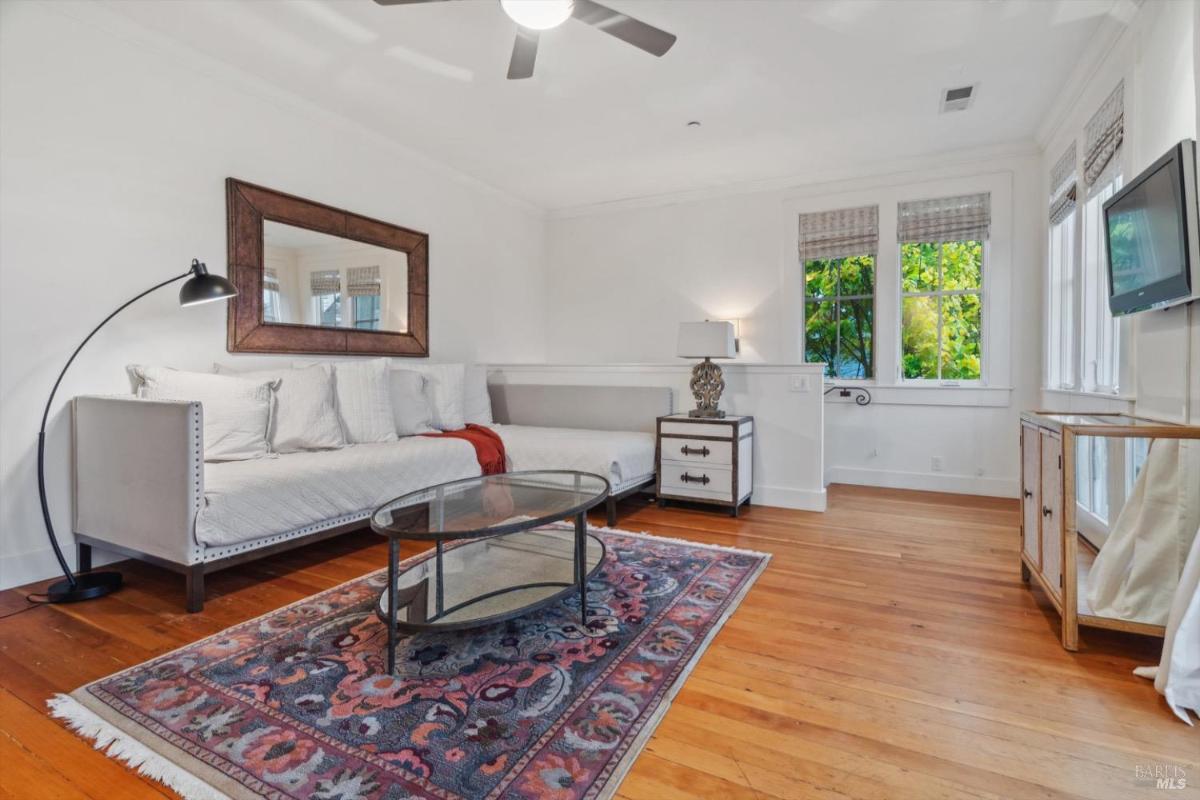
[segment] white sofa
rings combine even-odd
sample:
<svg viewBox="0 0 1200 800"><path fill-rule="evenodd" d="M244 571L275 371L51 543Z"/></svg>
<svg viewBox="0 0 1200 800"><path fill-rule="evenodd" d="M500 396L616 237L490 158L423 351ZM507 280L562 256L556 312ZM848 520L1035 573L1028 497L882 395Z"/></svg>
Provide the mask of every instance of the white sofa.
<svg viewBox="0 0 1200 800"><path fill-rule="evenodd" d="M363 527L373 510L388 499L439 483L481 474L473 447L460 439L408 436L394 442L353 445L334 450L308 451L242 461L204 462L203 411L199 402L151 400L129 397L80 396L73 400L74 520L81 570L91 565L91 547L137 558L186 574L188 611L200 611L204 603L204 574L238 563ZM601 474L611 482L608 523L615 524L616 501L654 482L654 419L671 411L671 392L668 388L491 385L495 429L505 443L508 470L573 469Z"/></svg>

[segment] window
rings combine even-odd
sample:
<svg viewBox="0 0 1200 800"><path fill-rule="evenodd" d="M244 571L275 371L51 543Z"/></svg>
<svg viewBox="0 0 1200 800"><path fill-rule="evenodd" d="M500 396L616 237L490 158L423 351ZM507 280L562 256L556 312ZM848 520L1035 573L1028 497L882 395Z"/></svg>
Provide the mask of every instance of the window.
<svg viewBox="0 0 1200 800"><path fill-rule="evenodd" d="M1047 265L1046 386L1051 389L1074 389L1088 392L1117 393L1120 381L1120 322L1112 317L1108 307L1106 237L1102 206L1121 186L1120 157L1123 134L1123 83L1118 85L1084 127L1085 141L1081 159L1086 196L1081 205L1076 207L1076 145L1073 141L1051 171L1050 227Z"/></svg>
<svg viewBox="0 0 1200 800"><path fill-rule="evenodd" d="M811 259L805 263L805 359L810 362L825 362L827 378L873 378L873 328L875 255L860 255L833 259Z"/></svg>
<svg viewBox="0 0 1200 800"><path fill-rule="evenodd" d="M962 380L980 380L982 373L982 298L983 242L976 240L908 243L901 244L902 299L901 330L901 373L904 379Z"/></svg>
<svg viewBox="0 0 1200 800"><path fill-rule="evenodd" d="M339 270L322 270L310 273L311 314L311 324L333 327L341 326L341 276Z"/></svg>
<svg viewBox="0 0 1200 800"><path fill-rule="evenodd" d="M983 307L985 243L990 234L990 193L901 202L898 208L897 234L900 247L901 298L899 375L903 380L978 381L984 377Z"/></svg>
<svg viewBox="0 0 1200 800"><path fill-rule="evenodd" d="M1120 334L1119 321L1112 316L1108 304L1108 290L1106 237L1102 206L1121 186L1121 174L1114 170L1089 190L1089 197L1083 205L1082 220L1081 332L1082 386L1087 391L1117 393L1119 378L1119 354Z"/></svg>
<svg viewBox="0 0 1200 800"><path fill-rule="evenodd" d="M272 269L268 268L264 271L263 294L263 322L283 322L281 311L281 293L277 273Z"/></svg>
<svg viewBox="0 0 1200 800"><path fill-rule="evenodd" d="M358 329L378 330L380 322L380 298L379 295L353 296L354 320L354 327Z"/></svg>
<svg viewBox="0 0 1200 800"><path fill-rule="evenodd" d="M826 377L834 379L869 379L874 377L874 304L876 255L878 248L878 206L861 207L801 214L799 218L799 257L804 270L805 306L804 354L806 362L824 362Z"/></svg>

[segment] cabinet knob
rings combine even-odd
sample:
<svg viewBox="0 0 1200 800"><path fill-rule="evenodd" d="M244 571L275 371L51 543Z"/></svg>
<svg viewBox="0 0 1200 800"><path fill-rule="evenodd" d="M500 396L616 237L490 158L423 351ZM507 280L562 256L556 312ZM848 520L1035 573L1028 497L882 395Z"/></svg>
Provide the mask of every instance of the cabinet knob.
<svg viewBox="0 0 1200 800"><path fill-rule="evenodd" d="M1052 509L1046 506L1043 506L1042 513L1044 517L1049 517L1052 513Z"/></svg>
<svg viewBox="0 0 1200 800"><path fill-rule="evenodd" d="M1031 491L1026 489L1027 490L1023 490L1023 494L1025 498L1030 498L1032 497L1032 493Z"/></svg>

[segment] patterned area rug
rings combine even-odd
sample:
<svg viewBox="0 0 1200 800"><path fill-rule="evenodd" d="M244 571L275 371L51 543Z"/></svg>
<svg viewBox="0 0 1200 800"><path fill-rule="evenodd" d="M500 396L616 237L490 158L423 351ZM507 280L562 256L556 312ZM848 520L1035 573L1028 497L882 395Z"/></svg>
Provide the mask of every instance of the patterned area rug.
<svg viewBox="0 0 1200 800"><path fill-rule="evenodd" d="M52 712L100 748L191 798L312 798L316 800L400 800L404 798L610 798L697 659L767 563L768 555L606 529L592 529L607 545L606 561L589 583L589 623L579 625L579 601L573 592L559 603L508 623L456 633L421 634L401 641L397 651L397 677L385 674L386 629L373 610L386 578L381 570L50 700Z"/></svg>

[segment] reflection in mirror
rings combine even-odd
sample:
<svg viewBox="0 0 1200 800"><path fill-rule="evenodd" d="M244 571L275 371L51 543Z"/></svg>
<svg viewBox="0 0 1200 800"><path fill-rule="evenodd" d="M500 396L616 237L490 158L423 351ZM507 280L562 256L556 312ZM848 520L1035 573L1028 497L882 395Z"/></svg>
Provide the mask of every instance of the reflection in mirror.
<svg viewBox="0 0 1200 800"><path fill-rule="evenodd" d="M1188 553L1200 523L1200 440L1165 438L1102 437L1077 436L1075 490L1077 530L1098 552L1094 555L1085 547L1079 552L1086 578L1081 587L1087 614L1164 625Z"/></svg>
<svg viewBox="0 0 1200 800"><path fill-rule="evenodd" d="M267 323L311 325L325 327L402 332L408 329L408 266L407 253L264 219L263 321Z"/></svg>

